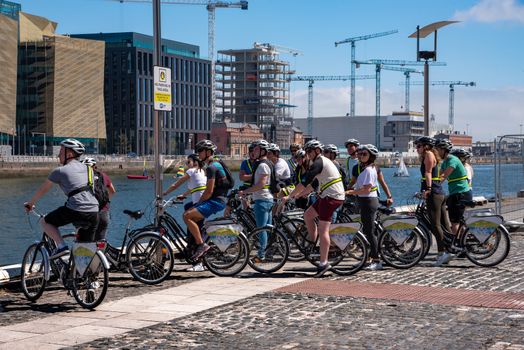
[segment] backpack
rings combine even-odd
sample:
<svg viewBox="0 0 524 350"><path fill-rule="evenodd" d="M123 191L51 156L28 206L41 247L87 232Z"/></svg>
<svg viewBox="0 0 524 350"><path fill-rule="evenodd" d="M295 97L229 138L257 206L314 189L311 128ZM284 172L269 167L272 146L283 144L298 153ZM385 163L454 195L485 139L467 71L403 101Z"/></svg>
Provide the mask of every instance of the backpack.
<svg viewBox="0 0 524 350"><path fill-rule="evenodd" d="M281 189L281 185L277 179L276 177L276 173L274 169L274 166L269 160L265 159L264 160L258 161L255 165L253 169L252 175L252 179L251 181L254 186L255 182L255 173L259 165L263 163L267 164L270 168L270 172L271 170L269 189L272 194L279 193Z"/></svg>
<svg viewBox="0 0 524 350"><path fill-rule="evenodd" d="M91 166L87 166L88 174L88 184L72 191L68 194L68 198L73 196L81 192L86 191L90 191L94 195L97 200L99 204L99 210L105 206L110 202L109 197L109 192L104 181L103 175L98 171L94 171Z"/></svg>
<svg viewBox="0 0 524 350"><path fill-rule="evenodd" d="M99 171L93 170L93 183L91 187L93 193L99 204L99 209L101 209L107 205L110 202L109 197L109 192L105 183L103 175Z"/></svg>
<svg viewBox="0 0 524 350"><path fill-rule="evenodd" d="M218 186L221 188L228 190L232 189L235 185L235 181L229 169L222 160L214 160L214 162L216 162L220 164L225 174L225 177L218 179Z"/></svg>

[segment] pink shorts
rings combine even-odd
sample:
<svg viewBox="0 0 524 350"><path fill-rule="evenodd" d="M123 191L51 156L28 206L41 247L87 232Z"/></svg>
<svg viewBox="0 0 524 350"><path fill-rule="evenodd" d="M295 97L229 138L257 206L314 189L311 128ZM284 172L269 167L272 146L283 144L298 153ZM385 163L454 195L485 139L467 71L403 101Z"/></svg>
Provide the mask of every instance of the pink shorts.
<svg viewBox="0 0 524 350"><path fill-rule="evenodd" d="M319 220L323 221L327 221L331 222L333 214L337 208L343 204L344 200L338 200L328 197L317 199L313 205L313 207L319 215Z"/></svg>

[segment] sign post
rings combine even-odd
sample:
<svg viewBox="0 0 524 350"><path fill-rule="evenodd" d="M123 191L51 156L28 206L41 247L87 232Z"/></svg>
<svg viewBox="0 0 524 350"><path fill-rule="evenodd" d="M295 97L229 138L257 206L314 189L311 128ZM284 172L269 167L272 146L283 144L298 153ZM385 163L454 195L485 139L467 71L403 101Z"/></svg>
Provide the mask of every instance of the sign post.
<svg viewBox="0 0 524 350"><path fill-rule="evenodd" d="M159 225L159 219L162 212L160 207L160 203L162 199L162 170L163 166L160 160L160 130L161 110L157 109L157 97L156 82L155 84L154 103L155 107L154 114L154 140L155 178L155 190L156 206L155 225ZM153 24L154 28L153 33L154 45L153 58L155 69L160 67L162 59L161 54L161 26L160 24L161 18L160 14L161 10L160 0L152 0L153 7ZM165 92L160 90L159 98L166 98ZM155 83L156 81L156 73L155 75ZM159 104L165 102L159 102Z"/></svg>
<svg viewBox="0 0 524 350"><path fill-rule="evenodd" d="M172 106L171 102L172 98L171 91L171 69L163 67L154 66L154 109L157 111L172 111Z"/></svg>

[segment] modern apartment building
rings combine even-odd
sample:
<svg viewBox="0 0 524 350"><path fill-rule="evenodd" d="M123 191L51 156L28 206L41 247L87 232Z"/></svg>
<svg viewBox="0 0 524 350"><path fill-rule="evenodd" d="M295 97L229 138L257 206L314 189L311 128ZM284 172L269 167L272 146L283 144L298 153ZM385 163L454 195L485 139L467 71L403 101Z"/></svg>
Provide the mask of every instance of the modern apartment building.
<svg viewBox="0 0 524 350"><path fill-rule="evenodd" d="M76 34L71 37L103 41L105 42L105 75L104 82L105 110L108 139L107 146L107 153L123 153L134 152L140 155L152 154L154 149L153 133L154 129L153 88L153 37L131 32L118 33ZM172 70L172 111L162 113L161 140L161 152L165 154L183 154L193 149L197 141L209 137L211 125L211 88L210 61L199 58L199 46L163 39L162 44L162 64Z"/></svg>
<svg viewBox="0 0 524 350"><path fill-rule="evenodd" d="M16 116L16 98L17 76L18 40L18 23L13 19L5 15L3 15L4 11L0 11L0 75L2 82L0 85L0 133L1 143L4 144L15 134L16 126L15 122Z"/></svg>
<svg viewBox="0 0 524 350"><path fill-rule="evenodd" d="M255 43L253 49L225 50L218 51L218 57L216 63L217 101L216 105L218 121L230 120L237 123L249 123L256 124L263 132L267 139L277 143L282 147L288 147L293 141L293 121L290 117L289 108L289 77L295 72L291 70L289 62L280 59L278 49L269 44L259 44Z"/></svg>

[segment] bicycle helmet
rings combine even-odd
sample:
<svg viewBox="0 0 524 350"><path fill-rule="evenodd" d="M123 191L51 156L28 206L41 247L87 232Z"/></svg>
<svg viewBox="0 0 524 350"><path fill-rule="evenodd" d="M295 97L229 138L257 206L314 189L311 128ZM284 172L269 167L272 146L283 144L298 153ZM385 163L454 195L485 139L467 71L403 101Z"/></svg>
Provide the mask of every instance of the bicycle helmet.
<svg viewBox="0 0 524 350"><path fill-rule="evenodd" d="M255 146L255 142L252 142L248 147L249 152L253 151L256 145Z"/></svg>
<svg viewBox="0 0 524 350"><path fill-rule="evenodd" d="M310 140L305 144L304 148L306 152L311 149L318 149L322 150L324 146L323 145L320 141L316 140Z"/></svg>
<svg viewBox="0 0 524 350"><path fill-rule="evenodd" d="M297 159L300 158L304 158L306 154L304 150L300 149L301 150L298 150L295 156Z"/></svg>
<svg viewBox="0 0 524 350"><path fill-rule="evenodd" d="M217 149L216 145L211 141L209 140L202 140L198 142L195 147L196 153L198 153L202 150L210 150L214 153Z"/></svg>
<svg viewBox="0 0 524 350"><path fill-rule="evenodd" d="M85 158L80 162L82 163L92 167L93 166L97 164L96 159L95 159L91 157L87 157Z"/></svg>
<svg viewBox="0 0 524 350"><path fill-rule="evenodd" d="M290 151L292 151L294 149L299 150L301 149L301 145L297 143L292 143L289 147Z"/></svg>
<svg viewBox="0 0 524 350"><path fill-rule="evenodd" d="M359 146L358 150L361 151L365 150L369 152L371 156L377 157L379 153L379 150L372 144L366 144Z"/></svg>
<svg viewBox="0 0 524 350"><path fill-rule="evenodd" d="M338 155L339 153L338 147L336 145L332 144L329 144L325 146L323 150L324 150L324 152L328 151L332 153L335 153L335 155Z"/></svg>
<svg viewBox="0 0 524 350"><path fill-rule="evenodd" d="M445 150L448 152L452 151L453 145L448 139L438 139L436 142L435 147Z"/></svg>
<svg viewBox="0 0 524 350"><path fill-rule="evenodd" d="M64 140L60 142L60 145L66 148L72 149L79 156L85 153L85 146L79 141L75 139L70 138Z"/></svg>
<svg viewBox="0 0 524 350"><path fill-rule="evenodd" d="M467 160L467 159L471 158L471 153L462 148L453 148L450 153L451 154L459 158L463 158Z"/></svg>
<svg viewBox="0 0 524 350"><path fill-rule="evenodd" d="M253 142L254 147L259 147L263 150L267 150L266 151L269 149L270 145L266 140L262 139L258 140Z"/></svg>
<svg viewBox="0 0 524 350"><path fill-rule="evenodd" d="M345 147L346 147L351 144L357 146L357 148L360 144L360 142L358 140L350 138L351 139L349 139L344 143Z"/></svg>
<svg viewBox="0 0 524 350"><path fill-rule="evenodd" d="M433 137L423 136L418 138L414 141L415 144L419 144L426 145L433 147L435 146L436 141Z"/></svg>
<svg viewBox="0 0 524 350"><path fill-rule="evenodd" d="M270 143L269 146L268 151L270 151L274 153L279 152L280 152L280 149L278 145L274 143Z"/></svg>

